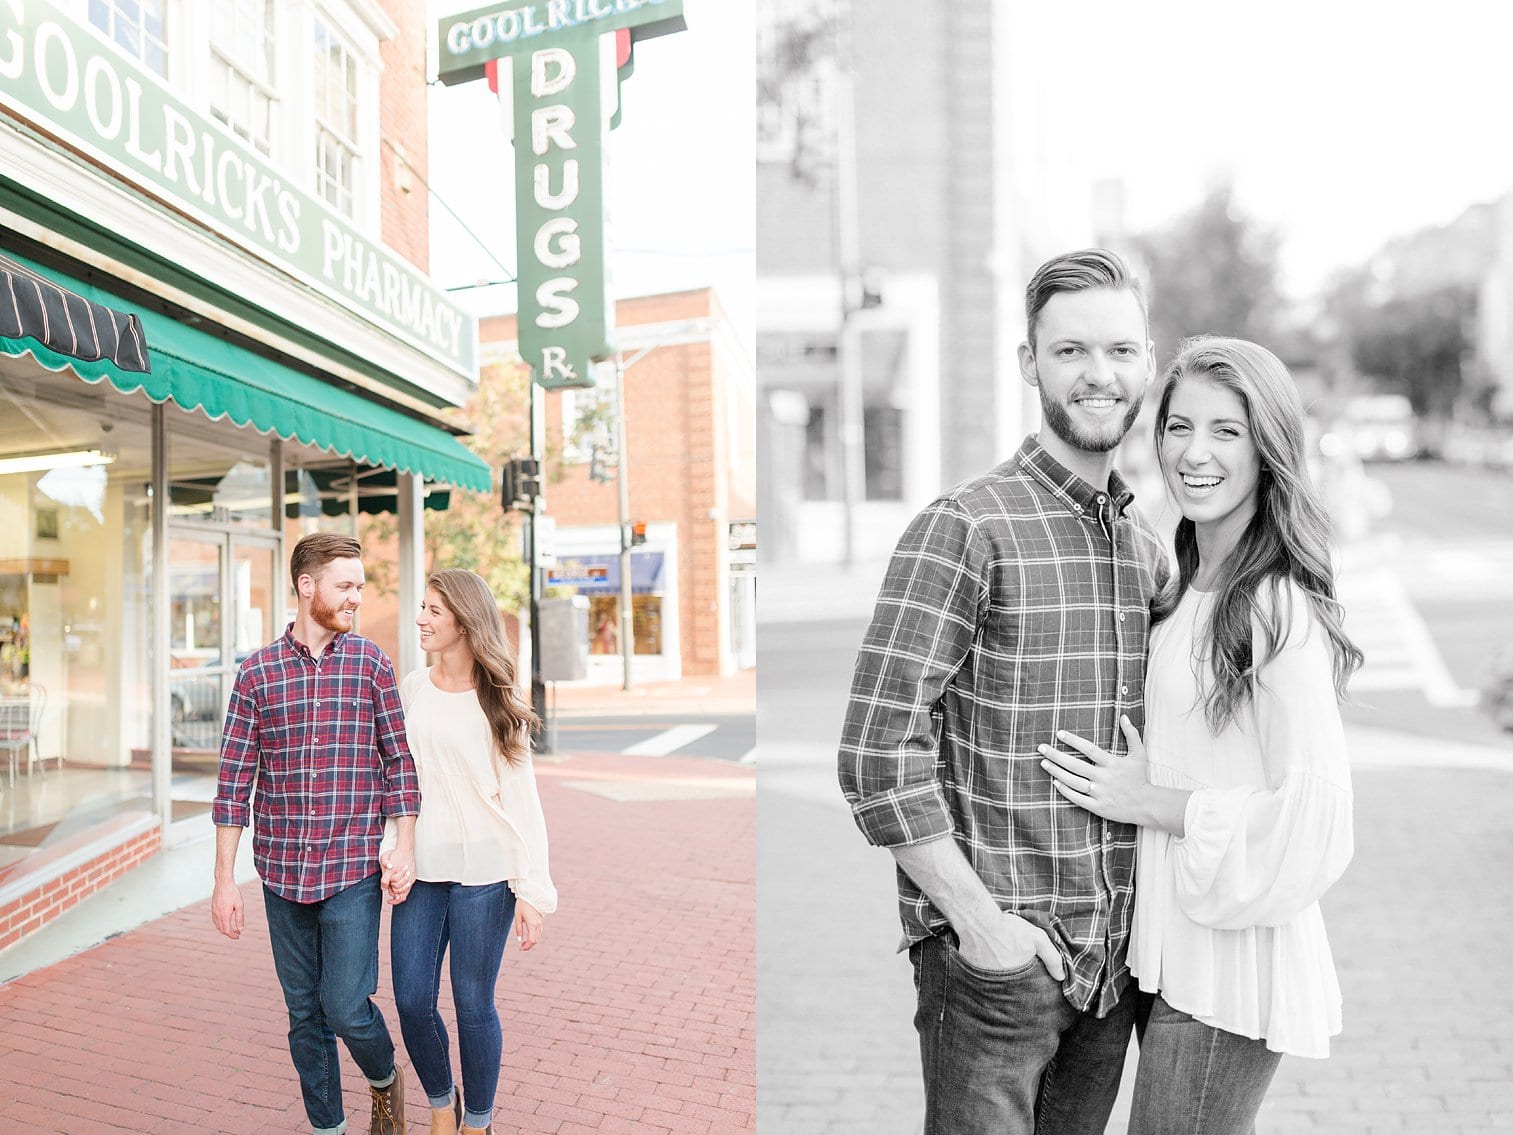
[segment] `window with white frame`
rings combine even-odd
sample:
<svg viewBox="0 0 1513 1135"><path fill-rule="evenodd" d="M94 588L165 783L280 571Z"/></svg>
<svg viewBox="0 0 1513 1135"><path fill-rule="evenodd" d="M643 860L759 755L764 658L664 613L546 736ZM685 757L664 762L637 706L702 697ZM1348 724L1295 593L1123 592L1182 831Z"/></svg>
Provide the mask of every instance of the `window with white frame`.
<svg viewBox="0 0 1513 1135"><path fill-rule="evenodd" d="M210 96L212 114L265 155L273 153L274 106L277 102L275 32L275 0L222 0L211 6L211 71Z"/></svg>
<svg viewBox="0 0 1513 1135"><path fill-rule="evenodd" d="M360 158L358 109L360 85L360 68L357 53L318 15L314 24L314 94L316 181L320 196L345 216L355 216L358 166Z"/></svg>
<svg viewBox="0 0 1513 1135"><path fill-rule="evenodd" d="M102 31L121 49L161 76L167 76L168 54L165 21L166 0L89 0L89 22Z"/></svg>

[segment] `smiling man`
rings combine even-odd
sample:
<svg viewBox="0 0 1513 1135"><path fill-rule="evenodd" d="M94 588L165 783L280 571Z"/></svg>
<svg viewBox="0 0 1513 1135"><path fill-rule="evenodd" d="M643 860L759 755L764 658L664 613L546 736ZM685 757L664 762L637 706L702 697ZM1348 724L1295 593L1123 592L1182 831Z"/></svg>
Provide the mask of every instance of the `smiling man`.
<svg viewBox="0 0 1513 1135"><path fill-rule="evenodd" d="M894 553L857 663L840 751L840 781L861 831L896 858L904 941L914 966L926 1097L926 1135L1103 1131L1117 1092L1137 998L1125 962L1133 892L1135 828L1101 819L1061 798L1041 766L1037 745L1079 722L1110 751L1123 752L1121 713L1140 726L1150 601L1167 577L1166 557L1113 466L1115 450L1137 416L1154 365L1143 289L1117 255L1094 248L1059 256L1038 269L1026 292L1027 339L1018 349L1022 377L1039 391L1044 425L1004 464L943 494L911 523Z"/></svg>
<svg viewBox="0 0 1513 1135"><path fill-rule="evenodd" d="M217 833L212 919L218 932L237 940L244 926L243 900L232 871L242 830L254 816L254 861L260 877L272 950L289 1017L289 1045L312 1130L317 1135L341 1135L346 1129L335 1037L341 1037L371 1087L370 1135L401 1135L405 1131L403 1077L389 1031L372 997L377 988L381 880L379 853L386 817L396 817L397 846L388 865L395 871L413 870L413 836L420 795L391 663L375 644L350 632L365 586L360 544L351 537L319 532L300 539L291 555L290 573L298 598L297 615L281 638L250 655L239 669L226 714L217 789L212 814Z"/></svg>

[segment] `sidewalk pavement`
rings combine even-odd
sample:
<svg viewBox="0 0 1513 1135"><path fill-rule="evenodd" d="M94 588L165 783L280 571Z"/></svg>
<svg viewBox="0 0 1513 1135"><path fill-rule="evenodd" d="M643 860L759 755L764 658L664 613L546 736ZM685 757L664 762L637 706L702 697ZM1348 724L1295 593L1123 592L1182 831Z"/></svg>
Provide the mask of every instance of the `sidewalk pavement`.
<svg viewBox="0 0 1513 1135"><path fill-rule="evenodd" d="M562 898L559 912L547 918L544 943L529 953L507 952L497 994L506 1039L494 1131L504 1133L728 1133L755 1129L754 776L751 769L713 760L594 755L540 759L536 771L552 837L552 870ZM214 846L204 841L162 856L157 875L121 881L63 917L76 923L51 950L62 955L92 931L101 944L58 961L36 944L27 971L0 987L0 1063L7 1071L0 1107L7 1133L81 1135L133 1132L295 1133L308 1130L285 1041L286 1019L273 969L259 886L244 881L248 929L236 943L215 934L206 897ZM182 887L192 904L127 930L150 896L121 897L155 883ZM361 1078L345 1052L341 1056L350 1131L365 1130L368 1106ZM378 1002L399 1041L390 985L385 917ZM429 1110L412 1074L408 1091L411 1135L428 1130ZM455 1023L445 982L442 1014Z"/></svg>
<svg viewBox="0 0 1513 1135"><path fill-rule="evenodd" d="M756 670L747 669L728 676L702 676L686 677L679 681L653 682L634 682L631 690L624 690L621 686L587 685L556 683L549 687L548 702L559 712L582 716L614 716L679 714L729 715L754 713L757 683Z"/></svg>
<svg viewBox="0 0 1513 1135"><path fill-rule="evenodd" d="M1355 791L1356 854L1350 868L1322 903L1343 992L1345 1025L1327 1061L1284 1058L1259 1118L1257 1135L1463 1135L1513 1128L1513 895L1513 750L1439 742L1382 730L1348 727ZM894 952L898 931L892 862L858 834L835 783L833 738L760 748L761 918L758 929L761 1130L793 1135L919 1135L923 1113L911 974L907 960ZM1136 1053L1133 1047L1109 1134L1125 1131Z"/></svg>

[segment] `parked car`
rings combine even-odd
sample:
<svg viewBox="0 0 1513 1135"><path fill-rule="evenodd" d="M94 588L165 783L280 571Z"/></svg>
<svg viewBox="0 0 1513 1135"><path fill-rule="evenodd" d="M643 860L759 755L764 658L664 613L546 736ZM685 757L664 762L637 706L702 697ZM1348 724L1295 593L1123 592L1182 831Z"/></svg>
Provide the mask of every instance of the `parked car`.
<svg viewBox="0 0 1513 1135"><path fill-rule="evenodd" d="M205 748L212 740L218 743L224 700L221 676L210 669L215 660L205 660L194 666L174 668L170 674L170 717L175 746ZM250 652L241 652L234 657L231 675Z"/></svg>
<svg viewBox="0 0 1513 1135"><path fill-rule="evenodd" d="M1409 398L1396 394L1371 394L1352 397L1347 402L1338 428L1362 461L1401 461L1417 459L1420 451L1418 423Z"/></svg>

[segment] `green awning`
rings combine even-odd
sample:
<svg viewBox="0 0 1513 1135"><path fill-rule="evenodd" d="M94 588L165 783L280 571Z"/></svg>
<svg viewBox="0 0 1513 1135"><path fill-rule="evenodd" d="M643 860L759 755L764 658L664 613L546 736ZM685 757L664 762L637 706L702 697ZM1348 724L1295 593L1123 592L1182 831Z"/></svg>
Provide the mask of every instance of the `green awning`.
<svg viewBox="0 0 1513 1135"><path fill-rule="evenodd" d="M106 360L84 361L65 355L31 338L0 339L0 352L15 356L30 354L51 371L71 368L89 383L107 379L123 394L142 389L153 402L171 401L186 409L202 409L212 419L228 418L234 423L348 457L360 463L394 469L476 491L492 490L492 468L446 431L264 357L221 338L152 311L138 311L149 345L150 373L128 372ZM14 260L92 302L118 309L129 305L107 291L9 253Z"/></svg>

